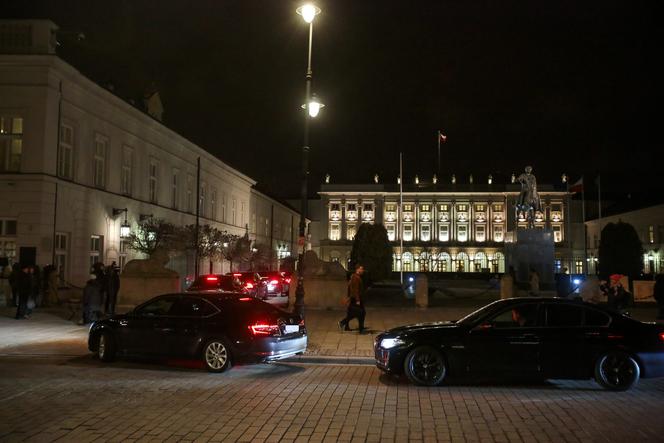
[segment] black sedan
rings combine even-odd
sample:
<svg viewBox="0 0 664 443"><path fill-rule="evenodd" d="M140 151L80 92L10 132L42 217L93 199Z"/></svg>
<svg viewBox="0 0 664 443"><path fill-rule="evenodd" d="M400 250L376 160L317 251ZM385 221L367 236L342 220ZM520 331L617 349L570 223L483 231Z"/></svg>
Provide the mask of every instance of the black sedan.
<svg viewBox="0 0 664 443"><path fill-rule="evenodd" d="M551 378L586 379L594 377L599 384L608 389L625 390L635 385L641 377L664 377L664 325L640 322L621 314L591 304L554 298L513 298L494 302L457 321L413 325L394 328L377 336L374 345L377 367L391 374L404 374L415 384L434 386L440 384L449 376L503 376L545 379Z"/></svg>
<svg viewBox="0 0 664 443"><path fill-rule="evenodd" d="M90 328L88 343L89 350L97 354L102 361L111 361L118 355L130 355L142 357L170 357L202 360L210 372L222 372L238 361L272 361L303 353L307 346L307 335L304 323L299 316L278 309L271 305L244 294L210 293L163 294L150 300L124 315L118 315L93 323Z"/></svg>

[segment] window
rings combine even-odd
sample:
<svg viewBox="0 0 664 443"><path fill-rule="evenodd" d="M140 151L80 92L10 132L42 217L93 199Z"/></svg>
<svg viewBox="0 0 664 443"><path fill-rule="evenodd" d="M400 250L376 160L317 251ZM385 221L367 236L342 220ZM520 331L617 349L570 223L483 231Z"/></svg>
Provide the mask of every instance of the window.
<svg viewBox="0 0 664 443"><path fill-rule="evenodd" d="M475 211L478 212L485 212L486 208L487 207L483 204L479 204L475 205Z"/></svg>
<svg viewBox="0 0 664 443"><path fill-rule="evenodd" d="M211 304L204 300L191 297L183 297L176 300L176 301L169 311L169 315L189 317L206 317L213 314L218 311Z"/></svg>
<svg viewBox="0 0 664 443"><path fill-rule="evenodd" d="M494 237L493 237L495 242L503 242L504 240L504 227L501 225L495 225L493 228L494 233Z"/></svg>
<svg viewBox="0 0 664 443"><path fill-rule="evenodd" d="M198 212L201 217L205 217L206 215L206 206L207 202L206 198L207 188L205 183L201 183L200 189L199 192L199 205Z"/></svg>
<svg viewBox="0 0 664 443"><path fill-rule="evenodd" d="M121 182L121 192L122 194L130 196L132 192L132 183L133 161L133 151L131 148L124 146L122 153L122 159Z"/></svg>
<svg viewBox="0 0 664 443"><path fill-rule="evenodd" d="M396 212L396 204L390 203L391 204L386 204L386 212Z"/></svg>
<svg viewBox="0 0 664 443"><path fill-rule="evenodd" d="M411 204L404 204L403 207L403 211L406 212L412 212L413 210L413 205Z"/></svg>
<svg viewBox="0 0 664 443"><path fill-rule="evenodd" d="M0 257L8 259L9 263L13 262L16 256L16 246L17 224L16 220L8 220L0 220Z"/></svg>
<svg viewBox="0 0 664 443"><path fill-rule="evenodd" d="M58 175L63 178L73 180L74 146L74 128L63 123L60 128L59 158L58 159Z"/></svg>
<svg viewBox="0 0 664 443"><path fill-rule="evenodd" d="M440 204L438 208L439 212L448 212L449 210L449 205L447 204Z"/></svg>
<svg viewBox="0 0 664 443"><path fill-rule="evenodd" d="M369 221L373 220L373 204L363 204L363 208L362 217L363 220Z"/></svg>
<svg viewBox="0 0 664 443"><path fill-rule="evenodd" d="M352 221L357 220L358 216L357 211L357 205L354 203L348 203L346 207L346 219Z"/></svg>
<svg viewBox="0 0 664 443"><path fill-rule="evenodd" d="M562 241L562 230L560 225L553 225L552 228L554 240L555 243L558 243Z"/></svg>
<svg viewBox="0 0 664 443"><path fill-rule="evenodd" d="M475 234L476 234L475 240L478 242L484 242L486 239L486 227L483 225L478 225L477 227L476 225L476 230Z"/></svg>
<svg viewBox="0 0 664 443"><path fill-rule="evenodd" d="M558 305L548 304L546 313L547 326L552 327L559 327L582 326L584 314L584 310L583 307L564 304L565 305Z"/></svg>
<svg viewBox="0 0 664 443"><path fill-rule="evenodd" d="M55 263L54 263L60 284L65 284L67 276L68 248L69 241L67 233L58 232L55 236Z"/></svg>
<svg viewBox="0 0 664 443"><path fill-rule="evenodd" d="M164 296L166 297L161 297L140 307L136 309L136 314L140 316L161 316L166 315L169 313L177 298L176 296Z"/></svg>
<svg viewBox="0 0 664 443"><path fill-rule="evenodd" d="M340 224L338 223L331 223L330 226L330 235L329 233L330 240L340 240Z"/></svg>
<svg viewBox="0 0 664 443"><path fill-rule="evenodd" d="M652 244L653 243L655 242L655 238L654 227L655 226L651 225L648 228L648 242Z"/></svg>
<svg viewBox="0 0 664 443"><path fill-rule="evenodd" d="M149 201L153 203L158 203L158 164L156 160L151 160L149 167Z"/></svg>
<svg viewBox="0 0 664 443"><path fill-rule="evenodd" d="M501 204L494 204L493 207L493 212L502 212L503 210L503 205Z"/></svg>
<svg viewBox="0 0 664 443"><path fill-rule="evenodd" d="M173 169L172 173L171 188L171 207L175 209L179 208L178 207L179 193L179 172L177 169Z"/></svg>
<svg viewBox="0 0 664 443"><path fill-rule="evenodd" d="M525 304L517 305L500 313L492 318L489 322L494 328L508 328L531 327L537 326L538 322L538 304Z"/></svg>
<svg viewBox="0 0 664 443"><path fill-rule="evenodd" d="M574 273L577 274L582 274L583 272L583 261L581 260L575 260L574 263Z"/></svg>
<svg viewBox="0 0 664 443"><path fill-rule="evenodd" d="M237 225L237 216L236 212L237 212L236 208L237 206L237 202L236 198L232 198L231 207L231 221L232 225Z"/></svg>
<svg viewBox="0 0 664 443"><path fill-rule="evenodd" d="M221 221L225 223L226 221L226 214L227 200L227 196L226 192L222 192L221 211Z"/></svg>
<svg viewBox="0 0 664 443"><path fill-rule="evenodd" d="M330 206L330 210L333 211L340 211L340 204L338 203L332 203Z"/></svg>
<svg viewBox="0 0 664 443"><path fill-rule="evenodd" d="M190 213L194 213L194 198L193 194L194 178L188 173L186 181L186 211Z"/></svg>
<svg viewBox="0 0 664 443"><path fill-rule="evenodd" d="M611 320L610 316L605 313L598 311L594 309L585 309L585 326L603 327L608 326Z"/></svg>
<svg viewBox="0 0 664 443"><path fill-rule="evenodd" d="M413 225L409 224L403 226L403 240L406 241L412 241L413 239Z"/></svg>
<svg viewBox="0 0 664 443"><path fill-rule="evenodd" d="M210 194L210 212L209 217L212 219L216 219L217 213L217 191L213 189Z"/></svg>
<svg viewBox="0 0 664 443"><path fill-rule="evenodd" d="M387 234L389 242L390 241L395 241L396 239L396 228L394 224L389 224L391 225L386 225Z"/></svg>
<svg viewBox="0 0 664 443"><path fill-rule="evenodd" d="M457 206L457 211L460 212L467 212L468 208L466 204L460 204L458 205Z"/></svg>
<svg viewBox="0 0 664 443"><path fill-rule="evenodd" d="M355 236L356 232L356 225L354 224L348 224L347 227L347 239L349 240L353 240Z"/></svg>
<svg viewBox="0 0 664 443"><path fill-rule="evenodd" d="M90 258L89 262L90 268L91 270L94 264L102 261L103 241L103 236L97 235L92 235L90 239L90 252L89 254Z"/></svg>
<svg viewBox="0 0 664 443"><path fill-rule="evenodd" d="M449 241L449 225L439 225L439 235L438 237L440 242L445 242Z"/></svg>
<svg viewBox="0 0 664 443"><path fill-rule="evenodd" d="M422 225L420 228L420 237L421 241L423 241L427 242L431 240L431 226L427 224L428 225Z"/></svg>
<svg viewBox="0 0 664 443"><path fill-rule="evenodd" d="M425 212L430 212L431 210L431 205L429 204L422 204L420 207L420 211Z"/></svg>
<svg viewBox="0 0 664 443"><path fill-rule="evenodd" d="M108 143L108 138L96 133L94 143L95 147L93 161L93 185L98 188L105 188L105 176L106 174L105 165Z"/></svg>
<svg viewBox="0 0 664 443"><path fill-rule="evenodd" d="M468 226L466 225L459 225L457 228L457 240L460 242L464 242L468 240Z"/></svg>
<svg viewBox="0 0 664 443"><path fill-rule="evenodd" d="M16 172L20 171L22 151L23 119L20 117L0 117L0 172Z"/></svg>
<svg viewBox="0 0 664 443"><path fill-rule="evenodd" d="M246 215L245 209L246 204L245 201L241 201L240 204L240 213L241 225L242 227L246 226ZM266 236L267 234L267 227L268 221L266 216L266 218Z"/></svg>

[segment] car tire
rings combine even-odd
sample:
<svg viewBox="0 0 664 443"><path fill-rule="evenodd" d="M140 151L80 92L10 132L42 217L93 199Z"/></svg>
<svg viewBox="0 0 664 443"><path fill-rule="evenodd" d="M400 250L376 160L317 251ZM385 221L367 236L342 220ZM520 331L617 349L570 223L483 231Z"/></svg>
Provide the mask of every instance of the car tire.
<svg viewBox="0 0 664 443"><path fill-rule="evenodd" d="M616 351L611 351L600 356L597 361L595 367L595 380L603 387L610 390L619 391L624 391L629 389L637 384L640 377L640 369L638 364L633 357L624 352Z"/></svg>
<svg viewBox="0 0 664 443"><path fill-rule="evenodd" d="M116 358L117 349L115 341L113 337L110 332L106 331L102 331L99 336L97 354L100 360L104 362L112 362Z"/></svg>
<svg viewBox="0 0 664 443"><path fill-rule="evenodd" d="M407 355L404 362L404 370L405 374L410 381L415 384L425 386L436 386L442 383L447 374L447 365L444 357L442 353L436 349L430 346L419 346L410 351Z"/></svg>
<svg viewBox="0 0 664 443"><path fill-rule="evenodd" d="M202 357L207 370L211 372L219 373L223 372L231 367L231 354L230 349L226 341L221 339L212 339L207 342L203 349Z"/></svg>

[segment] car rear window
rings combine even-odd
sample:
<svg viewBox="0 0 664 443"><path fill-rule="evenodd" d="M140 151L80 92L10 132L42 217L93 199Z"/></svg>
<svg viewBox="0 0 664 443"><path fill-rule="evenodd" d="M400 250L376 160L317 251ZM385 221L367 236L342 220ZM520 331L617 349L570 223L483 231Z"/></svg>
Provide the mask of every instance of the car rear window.
<svg viewBox="0 0 664 443"><path fill-rule="evenodd" d="M547 326L553 327L583 326L584 310L581 306L568 305L566 304L558 305L551 304L547 306Z"/></svg>
<svg viewBox="0 0 664 443"><path fill-rule="evenodd" d="M189 290L216 290L228 292L239 292L242 290L242 286L234 276L201 276L196 279L189 288Z"/></svg>

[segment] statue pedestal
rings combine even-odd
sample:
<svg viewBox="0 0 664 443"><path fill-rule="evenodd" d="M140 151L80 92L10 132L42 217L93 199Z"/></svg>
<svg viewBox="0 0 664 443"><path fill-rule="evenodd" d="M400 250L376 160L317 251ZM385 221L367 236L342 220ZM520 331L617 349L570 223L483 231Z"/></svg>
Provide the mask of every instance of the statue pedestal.
<svg viewBox="0 0 664 443"><path fill-rule="evenodd" d="M138 305L157 295L180 292L180 282L178 273L164 267L164 259L158 259L134 260L128 262L120 276L120 288L118 296L117 304L125 307Z"/></svg>
<svg viewBox="0 0 664 443"><path fill-rule="evenodd" d="M527 283L529 280L529 275L531 268L539 274L540 288L545 289L553 287L554 279L554 244L552 232L539 229L522 229L517 231L517 235L516 242L506 244L506 251L507 265L514 267L516 274L516 281L522 283Z"/></svg>

